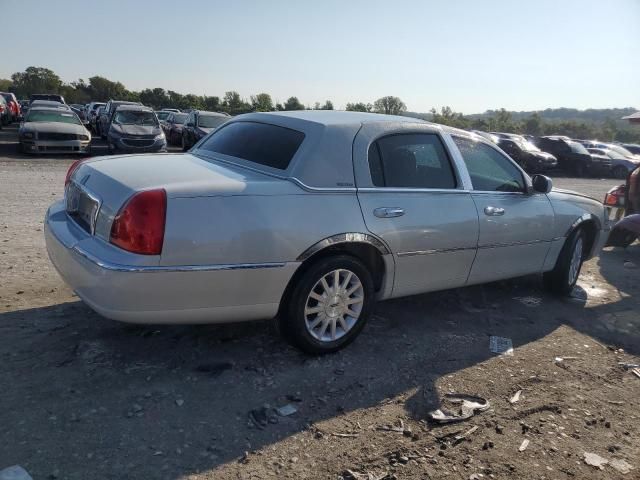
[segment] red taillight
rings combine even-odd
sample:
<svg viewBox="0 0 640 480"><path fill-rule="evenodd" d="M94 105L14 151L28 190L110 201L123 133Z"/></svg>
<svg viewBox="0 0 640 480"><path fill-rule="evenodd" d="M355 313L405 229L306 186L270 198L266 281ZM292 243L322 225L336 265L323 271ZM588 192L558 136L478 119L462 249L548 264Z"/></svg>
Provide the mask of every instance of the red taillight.
<svg viewBox="0 0 640 480"><path fill-rule="evenodd" d="M65 180L65 187L67 186L70 181L71 177L75 171L80 165L80 163L85 159L78 159L73 162L69 168L66 175Z"/></svg>
<svg viewBox="0 0 640 480"><path fill-rule="evenodd" d="M608 206L621 206L624 204L625 190L625 185L620 186L615 188L608 192L605 196L604 203Z"/></svg>
<svg viewBox="0 0 640 480"><path fill-rule="evenodd" d="M159 255L162 250L165 226L166 208L166 192L162 189L139 192L131 197L120 210L114 219L110 235L110 242L115 245L129 252L148 255Z"/></svg>

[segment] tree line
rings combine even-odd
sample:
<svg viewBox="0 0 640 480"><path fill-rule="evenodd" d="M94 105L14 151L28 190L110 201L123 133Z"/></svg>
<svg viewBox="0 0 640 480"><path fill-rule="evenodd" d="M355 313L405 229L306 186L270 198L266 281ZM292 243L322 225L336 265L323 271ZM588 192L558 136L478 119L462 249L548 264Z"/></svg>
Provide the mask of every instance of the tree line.
<svg viewBox="0 0 640 480"><path fill-rule="evenodd" d="M318 110L333 110L335 105L329 100L305 106L293 95L282 103L274 101L269 93L259 93L244 99L237 91L228 91L222 97L180 93L160 88L147 88L137 92L129 90L120 82L110 80L101 76L93 76L86 81L82 79L68 83L63 82L55 72L47 68L30 66L23 71L12 74L10 79L0 79L0 91L12 91L19 98L27 98L33 93L55 93L63 95L68 103L84 104L93 101L107 101L111 99L138 101L155 109L166 108L186 109L191 108L223 112L233 115L252 112L282 111L311 109ZM558 134L576 138L595 138L609 141L640 142L640 129L631 127L610 116L587 122L574 119L548 121L536 112L510 112L504 109L489 111L481 115L466 115L456 112L449 107L442 107L438 112L435 108L425 114L407 112L407 107L399 97L385 96L372 103L355 102L346 104L346 110L398 115L408 115L442 124L464 129L471 129L540 135Z"/></svg>

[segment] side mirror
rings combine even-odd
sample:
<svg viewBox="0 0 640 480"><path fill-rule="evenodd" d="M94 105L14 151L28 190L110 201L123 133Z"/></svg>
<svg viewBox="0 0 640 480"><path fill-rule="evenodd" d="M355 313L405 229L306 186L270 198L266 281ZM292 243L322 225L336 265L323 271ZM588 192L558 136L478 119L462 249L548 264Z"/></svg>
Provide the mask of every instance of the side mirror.
<svg viewBox="0 0 640 480"><path fill-rule="evenodd" d="M552 190L553 186L552 179L544 175L537 174L532 177L532 184L534 192L547 194Z"/></svg>

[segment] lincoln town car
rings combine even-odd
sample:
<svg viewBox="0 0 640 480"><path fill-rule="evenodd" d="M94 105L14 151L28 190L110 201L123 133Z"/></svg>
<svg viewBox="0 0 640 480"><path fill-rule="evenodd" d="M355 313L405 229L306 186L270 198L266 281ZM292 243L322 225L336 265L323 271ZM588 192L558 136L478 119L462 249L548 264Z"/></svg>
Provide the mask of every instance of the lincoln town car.
<svg viewBox="0 0 640 480"><path fill-rule="evenodd" d="M568 295L576 284L583 261L597 254L606 240L608 225L602 203L586 196L552 188L552 180L542 175L529 176L496 145L476 134L406 117L333 110L245 114L232 118L196 144L188 153L101 157L75 162L67 174L64 200L51 205L44 220L48 254L59 273L85 303L104 317L134 323L210 323L277 318L284 337L307 353L332 352L349 344L363 329L376 301L540 273L547 288L556 294Z"/></svg>

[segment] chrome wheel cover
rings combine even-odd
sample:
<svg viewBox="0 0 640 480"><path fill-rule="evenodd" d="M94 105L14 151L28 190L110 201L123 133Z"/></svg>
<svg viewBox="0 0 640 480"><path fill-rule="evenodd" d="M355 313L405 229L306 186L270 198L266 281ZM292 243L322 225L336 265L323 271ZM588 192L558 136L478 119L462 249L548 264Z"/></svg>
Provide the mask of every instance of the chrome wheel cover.
<svg viewBox="0 0 640 480"><path fill-rule="evenodd" d="M305 303L304 317L306 329L312 337L321 342L332 342L339 339L348 333L356 324L360 316L364 303L364 291L361 281L355 273L345 269L337 269L326 274L318 280L310 292Z"/></svg>
<svg viewBox="0 0 640 480"><path fill-rule="evenodd" d="M570 285L574 283L577 279L579 272L582 260L583 250L583 241L582 237L579 237L575 245L573 250L569 268L569 276L568 280Z"/></svg>

